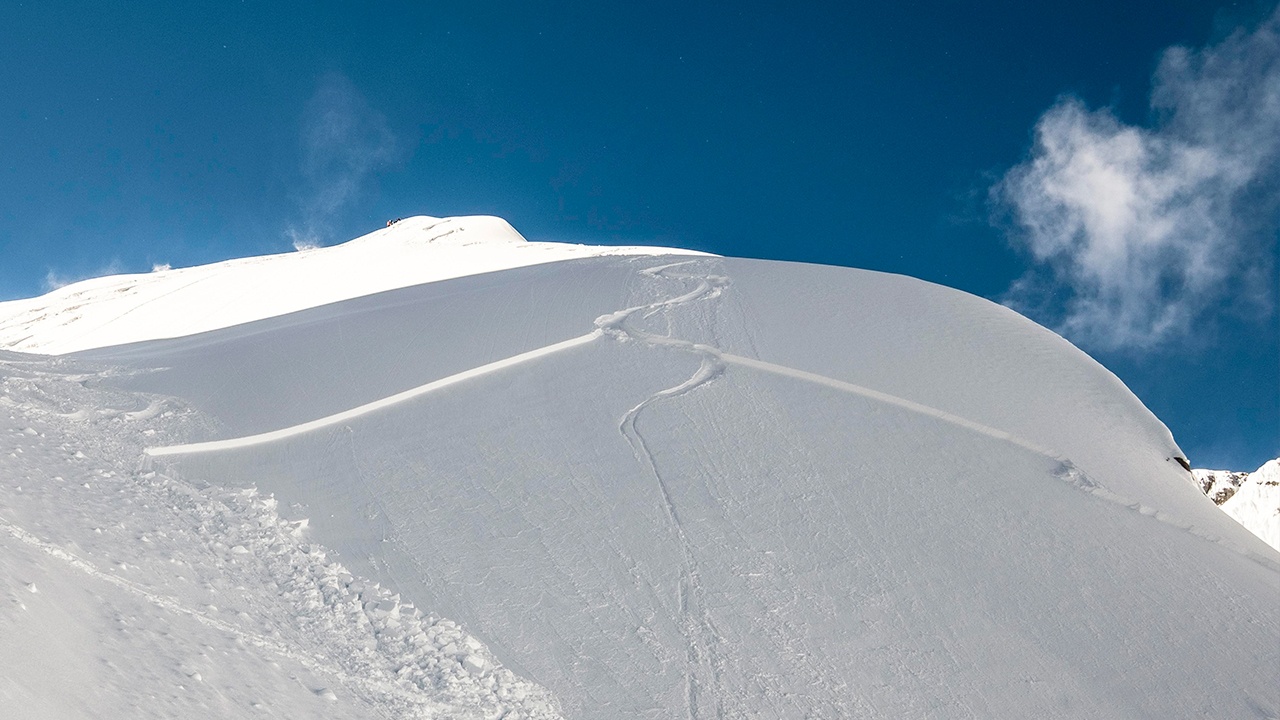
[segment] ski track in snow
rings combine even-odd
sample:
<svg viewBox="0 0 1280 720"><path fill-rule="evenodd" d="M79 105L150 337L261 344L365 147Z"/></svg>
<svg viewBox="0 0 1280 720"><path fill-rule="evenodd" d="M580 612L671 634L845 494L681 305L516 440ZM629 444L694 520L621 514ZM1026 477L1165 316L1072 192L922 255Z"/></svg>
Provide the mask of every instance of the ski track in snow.
<svg viewBox="0 0 1280 720"><path fill-rule="evenodd" d="M676 602L687 642L686 685L686 707L689 720L700 718L700 689L692 668L705 667L714 686L711 691L717 719L726 716L725 705L726 693L720 680L722 662L717 649L724 643L705 605L705 594L701 581L694 546L688 538L669 487L637 425L640 413L655 402L682 396L711 382L723 373L724 366L719 351L712 347L638 329L629 322L634 315L641 314L646 318L686 304L715 301L729 284L728 278L717 275L672 275L668 271L691 263L680 262L646 269L641 274L647 277L697 281L694 289L677 297L632 307L596 319L597 328L606 336L621 342L637 341L655 348L668 348L695 353L701 357L700 367L689 378L676 386L655 392L627 411L619 422L619 431L657 484L668 520L679 542L683 558L683 577Z"/></svg>
<svg viewBox="0 0 1280 720"><path fill-rule="evenodd" d="M330 416L264 433L207 442L145 448L144 465L152 458L237 449L288 439L314 430L332 427L464 381L490 374L604 338L695 354L702 360L699 368L692 376L675 387L664 389L641 401L620 419L619 431L658 480L668 516L678 532L681 524L670 494L635 426L640 411L657 401L682 396L723 375L728 367L735 366L816 384L916 413L1010 444L1042 456L1059 464L1055 476L1085 493L1122 506L1221 545L1271 568L1280 568L1276 562L1170 515L1101 487L1068 458L1053 449L1042 447L1012 433L921 403L853 383L783 365L727 353L714 346L637 329L631 321L639 314L642 320L688 304L718 299L729 288L729 278L716 274L671 273L676 268L705 265L708 261L695 259L644 268L639 273L646 278L696 282L693 288L679 295L617 311L598 317L591 332L451 375L402 392Z"/></svg>

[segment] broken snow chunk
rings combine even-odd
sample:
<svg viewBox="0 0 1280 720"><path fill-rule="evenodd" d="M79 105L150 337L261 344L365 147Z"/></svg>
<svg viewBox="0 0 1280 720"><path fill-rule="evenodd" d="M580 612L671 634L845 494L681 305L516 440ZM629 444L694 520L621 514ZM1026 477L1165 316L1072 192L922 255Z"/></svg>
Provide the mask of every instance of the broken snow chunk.
<svg viewBox="0 0 1280 720"><path fill-rule="evenodd" d="M370 601L366 606L366 610L375 618L398 618L400 614L400 607L397 596Z"/></svg>
<svg viewBox="0 0 1280 720"><path fill-rule="evenodd" d="M471 654L462 659L462 664L465 669L472 674L477 675L483 674L487 666L486 662L480 655Z"/></svg>

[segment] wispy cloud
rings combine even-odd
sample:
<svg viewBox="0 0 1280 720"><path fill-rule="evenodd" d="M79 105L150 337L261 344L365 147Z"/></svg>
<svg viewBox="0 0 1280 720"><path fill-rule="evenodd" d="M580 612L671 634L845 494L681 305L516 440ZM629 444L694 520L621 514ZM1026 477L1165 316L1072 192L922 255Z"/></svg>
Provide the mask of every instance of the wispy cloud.
<svg viewBox="0 0 1280 720"><path fill-rule="evenodd" d="M1255 312L1270 313L1270 265L1274 260L1280 179L1280 9L1252 32L1240 30L1216 45L1197 50L1175 47L1165 51L1153 80L1151 127L1126 126L1108 109L1090 110L1079 99L1063 97L1038 120L1030 159L1012 169L990 191L998 211L1010 224L1011 238L1033 258L1035 266L1009 290L1005 302L1057 323L1059 330L1076 341L1103 349L1147 350L1183 338L1196 323L1221 307L1249 305Z"/></svg>
<svg viewBox="0 0 1280 720"><path fill-rule="evenodd" d="M367 187L376 172L393 164L400 158L402 147L383 114L372 108L350 79L339 73L329 73L321 78L304 112L301 142L301 173L304 186L299 198L300 221L287 229L286 233L297 249L319 246L326 240L330 226L339 213L353 203Z"/></svg>

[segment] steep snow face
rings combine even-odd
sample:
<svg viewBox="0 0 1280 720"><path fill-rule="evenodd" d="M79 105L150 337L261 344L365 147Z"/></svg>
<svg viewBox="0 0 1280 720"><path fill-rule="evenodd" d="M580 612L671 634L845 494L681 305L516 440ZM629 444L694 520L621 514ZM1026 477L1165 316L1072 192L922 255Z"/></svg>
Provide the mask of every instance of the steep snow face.
<svg viewBox="0 0 1280 720"><path fill-rule="evenodd" d="M1224 511L1280 552L1280 459L1269 461L1256 471L1248 475L1233 495L1220 506Z"/></svg>
<svg viewBox="0 0 1280 720"><path fill-rule="evenodd" d="M341 245L142 274L101 277L72 284L40 297L0 303L0 348L32 353L57 354L153 339L185 336L388 290L455 277L570 259L605 255L702 254L666 248L590 246L526 241L506 221L494 217L433 218L418 215Z"/></svg>
<svg viewBox="0 0 1280 720"><path fill-rule="evenodd" d="M1272 669L1280 662L1280 555L1205 500L1168 432L1116 378L1057 336L990 302L908 278L842 269L733 259L633 256L580 259L410 287L198 335L87 352L75 359L104 369L95 381L118 392L177 399L209 420L179 443L159 438L147 454L150 471L184 486L273 495L287 520L310 519L306 533L354 574L373 578L419 607L457 620L514 673L549 689L570 717L1082 717L1263 716L1280 714Z"/></svg>

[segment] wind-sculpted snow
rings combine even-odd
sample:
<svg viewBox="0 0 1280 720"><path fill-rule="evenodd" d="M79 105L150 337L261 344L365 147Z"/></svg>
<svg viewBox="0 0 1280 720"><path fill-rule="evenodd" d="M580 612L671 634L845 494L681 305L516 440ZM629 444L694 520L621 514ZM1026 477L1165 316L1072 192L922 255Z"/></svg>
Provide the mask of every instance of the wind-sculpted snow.
<svg viewBox="0 0 1280 720"><path fill-rule="evenodd" d="M422 609L455 619L512 672L548 688L570 717L1267 717L1280 711L1273 670L1280 661L1280 556L1212 506L1173 459L1181 454L1164 427L1109 373L1054 335L991 303L906 278L840 269L735 260L654 257L577 260L409 288L190 338L95 352L91 359L112 369L111 386L178 397L220 424L191 428L181 441L150 441L150 468L181 483L270 493L355 575L373 578Z"/></svg>

